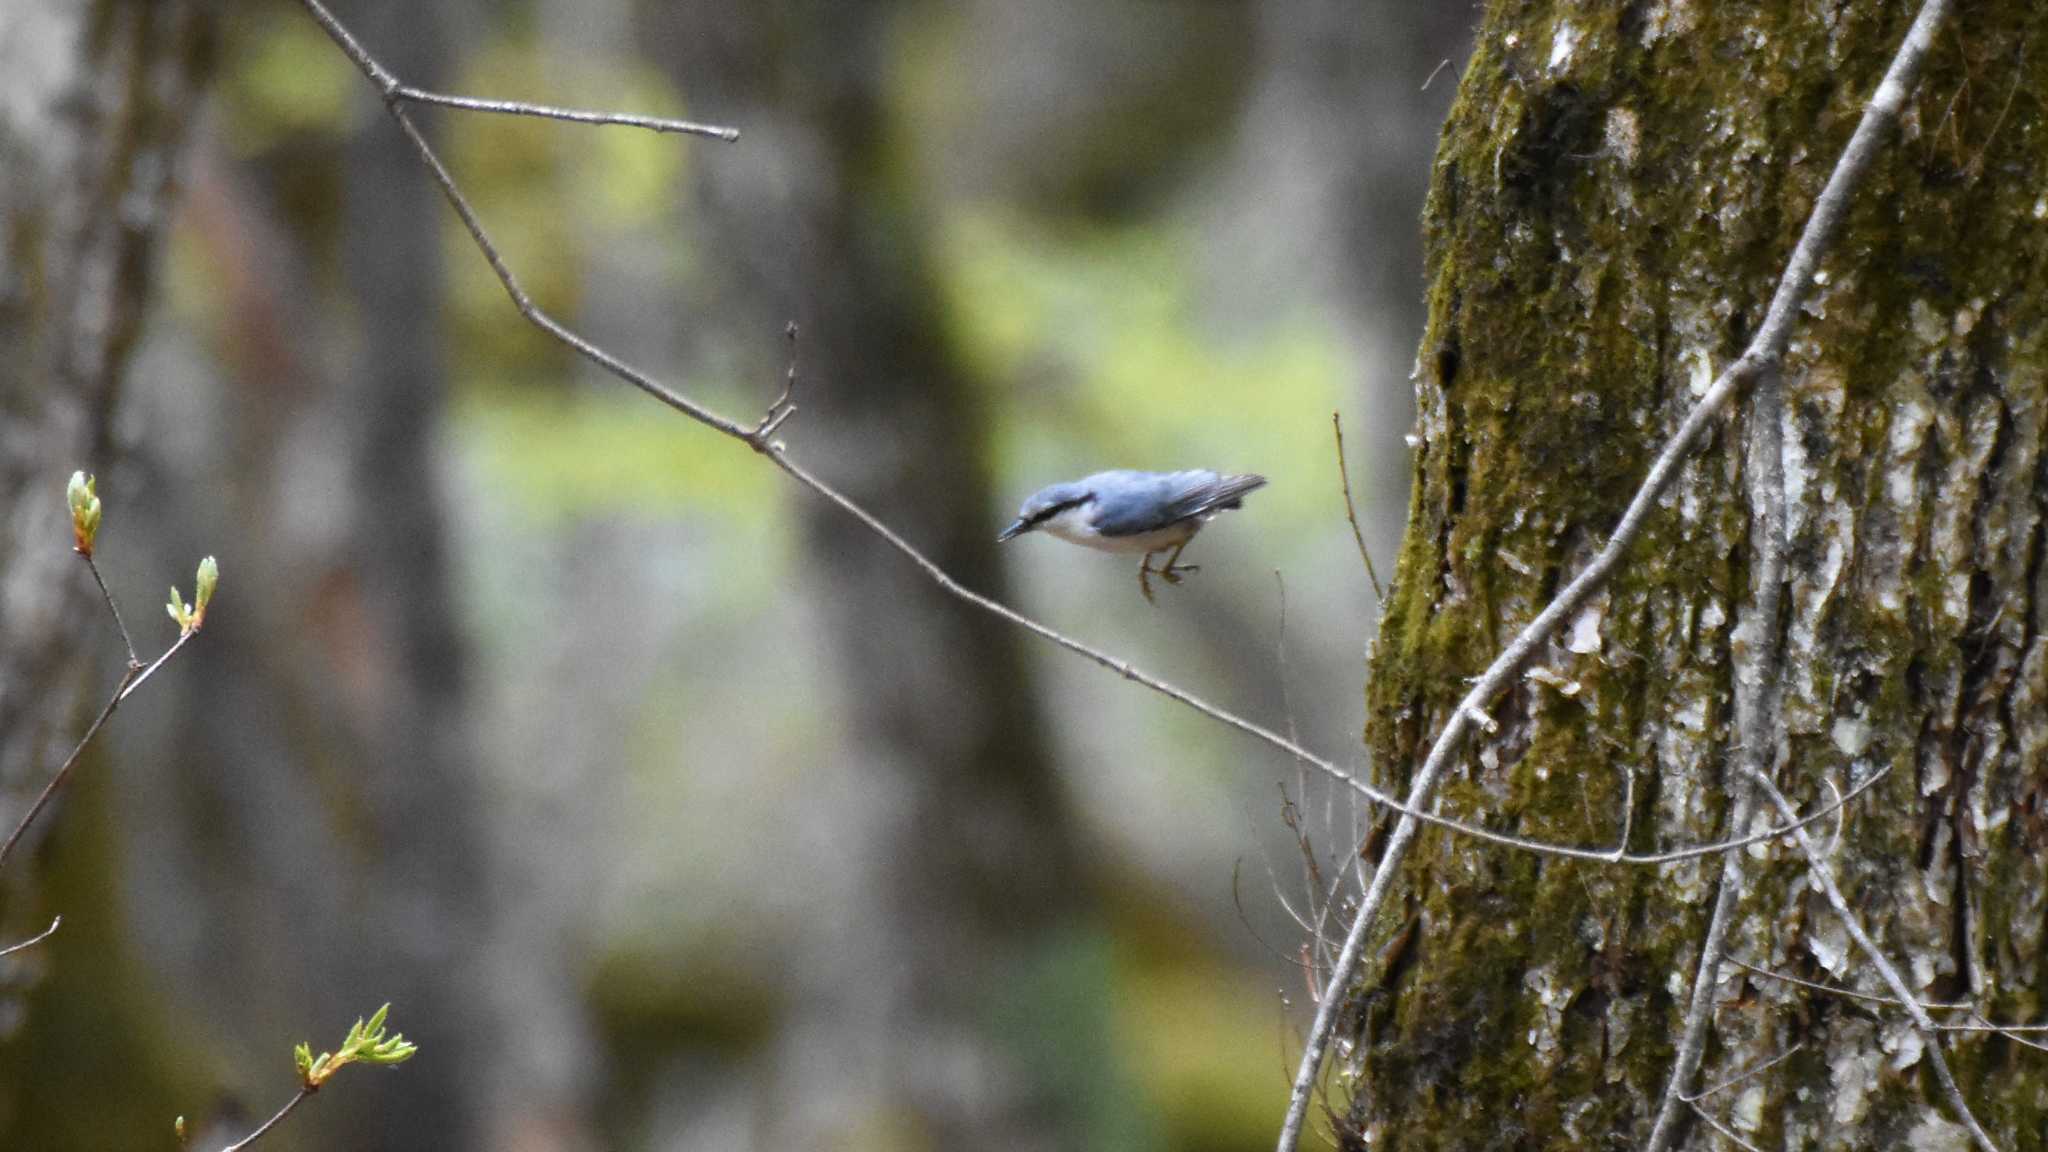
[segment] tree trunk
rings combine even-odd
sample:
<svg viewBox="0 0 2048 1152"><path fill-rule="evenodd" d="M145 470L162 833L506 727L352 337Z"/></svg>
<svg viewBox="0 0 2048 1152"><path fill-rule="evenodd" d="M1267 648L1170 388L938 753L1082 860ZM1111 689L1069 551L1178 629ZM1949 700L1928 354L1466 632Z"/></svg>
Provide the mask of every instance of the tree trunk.
<svg viewBox="0 0 2048 1152"><path fill-rule="evenodd" d="M1780 697L1774 772L1780 786L1809 805L1890 769L1849 811L1832 866L1869 930L1926 1001L1972 1000L1993 1020L2041 1019L2048 892L2040 793L2048 786L2048 583L2041 522L2048 507L2048 316L2043 73L2028 55L2048 39L2048 11L2027 0L1967 3L1942 33L1897 134L1863 183L1780 373L1788 520L1783 612L1756 619L1753 397L1697 453L1614 582L1537 660L1556 676L1524 677L1443 785L1444 814L1550 841L1650 850L1742 834L1729 826L1737 682L1760 684ZM1593 553L1703 383L1748 341L1811 206L1918 6L1492 3L1439 149L1428 211L1429 318L1418 362L1419 443L1409 528L1373 667L1369 743L1394 776L1416 764L1473 676ZM1719 858L1641 869L1535 858L1429 830L1418 841L1380 939L1399 939L1353 993L1355 1041L1330 1100L1346 1145L1381 1148L1590 1147L1641 1143L1663 1093L1722 868ZM1902 1013L1723 966L1697 1089L1799 1047L1795 1055L1699 1105L1759 1147L1956 1147L1961 1132ZM1883 991L1789 842L1749 849L1727 955L1776 972L1868 992ZM2048 1147L2048 1057L1998 1035L1951 1031L1942 1041L1977 1117L2006 1149ZM1708 1148L1721 1138L1690 1119L1679 1146Z"/></svg>
<svg viewBox="0 0 2048 1152"><path fill-rule="evenodd" d="M198 1129L245 1135L291 1088L287 1051L296 1039L331 1048L351 1020L392 1001L394 1025L421 1044L422 1058L393 1076L364 1076L331 1101L296 1114L284 1139L298 1147L459 1148L483 1144L484 1096L502 1026L480 949L492 909L488 855L434 458L441 421L439 228L446 208L368 86L355 86L351 129L238 161L222 156L218 138L196 150L182 236L206 271L218 342L194 349L174 329L152 344L157 371L133 388L133 411L161 431L136 448L134 464L155 496L114 535L125 504L109 507L105 545L178 556L176 576L189 588L194 539L220 554L224 577L204 634L122 712L106 743L112 763L78 792L83 827L53 846L49 886L99 894L105 906L67 922L51 951L64 965L39 997L23 1081L39 1105L0 1144L44 1150L138 1146L183 1111ZM436 86L449 57L438 23L406 3L353 4L352 27L410 82ZM335 244L295 240L329 232L290 212L312 187ZM138 636L163 634L161 608L123 603Z"/></svg>
<svg viewBox="0 0 2048 1152"><path fill-rule="evenodd" d="M1104 1004L1079 861L1017 633L948 596L839 510L812 500L803 507L807 564L847 703L831 804L829 911L794 958L792 1002L777 1042L776 1108L765 1147L855 1148L885 1144L1042 1149L1081 1147L1104 1118L1079 1087L1110 1075ZM710 8L685 19L687 91L748 132L746 150L706 165L707 200L697 211L718 222L718 248L741 289L719 297L804 321L796 417L784 432L799 452L972 588L1004 596L993 534L983 414L943 338L924 219L888 113L891 31L902 5L808 5Z"/></svg>
<svg viewBox="0 0 2048 1152"><path fill-rule="evenodd" d="M303 1037L331 1046L325 1034L389 1000L395 1025L437 1058L348 1086L349 1103L294 1117L291 1140L302 1147L457 1148L484 1143L486 1087L502 1022L484 958L493 876L469 712L469 662L457 620L438 464L446 382L441 336L443 202L370 88L358 84L347 135L240 161L212 152L192 197L193 244L221 269L217 368L186 394L154 388L156 404L219 413L178 448L150 452L190 531L204 531L234 574L187 675L160 685L171 715L139 714L123 732L154 753L130 775L114 809L129 849L134 933L169 1006L214 1031L225 1100L258 1117L271 1105L279 1045ZM351 29L407 82L438 88L453 69L441 20L404 0L351 4ZM292 197L292 181L331 194L333 248L303 240L321 230ZM192 920L236 924L234 932L192 933ZM202 1117L216 1102L203 1096L185 1106Z"/></svg>
<svg viewBox="0 0 2048 1152"><path fill-rule="evenodd" d="M102 627L91 580L72 552L62 493L72 470L114 474L121 458L113 421L125 368L142 320L180 148L211 53L210 8L199 2L12 0L0 20L0 524L0 773L0 837L13 827L76 740L85 672L120 654L119 640ZM49 823L34 827L10 864L0 904L0 947L15 942L53 914L36 900L36 846ZM101 487L109 541L149 514L118 475L105 475ZM0 1008L0 1039L12 1034L20 1019L18 1004Z"/></svg>

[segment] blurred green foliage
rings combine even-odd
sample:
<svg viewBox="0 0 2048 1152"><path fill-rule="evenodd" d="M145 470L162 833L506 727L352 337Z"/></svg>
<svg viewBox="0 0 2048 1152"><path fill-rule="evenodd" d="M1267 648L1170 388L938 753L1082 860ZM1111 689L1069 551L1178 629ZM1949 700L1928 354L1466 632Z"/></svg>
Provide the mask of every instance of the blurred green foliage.
<svg viewBox="0 0 2048 1152"><path fill-rule="evenodd" d="M481 469L494 491L527 516L558 523L582 516L636 512L652 520L684 511L742 525L755 522L777 503L780 483L749 451L623 387L616 390L561 392L468 390L456 407L453 433L465 459ZM757 564L788 553L774 541L748 540L748 544L769 544L772 555L751 558Z"/></svg>
<svg viewBox="0 0 2048 1152"><path fill-rule="evenodd" d="M336 137L351 129L357 116L370 109L362 79L350 62L338 53L323 32L294 7L267 5L229 23L233 65L221 72L219 99L227 143L236 152L247 156L309 136Z"/></svg>
<svg viewBox="0 0 2048 1152"><path fill-rule="evenodd" d="M1006 476L1044 480L1098 468L1208 467L1264 471L1281 478L1304 451L1329 457L1327 415L1340 401L1345 354L1336 334L1306 315L1288 324L1247 334L1206 315L1193 225L1173 220L1116 227L1063 225L997 207L983 206L952 218L937 243L945 319L966 364L1005 412L995 425L999 470ZM1282 482L1258 497L1267 525L1304 536L1329 521L1329 493L1318 486Z"/></svg>

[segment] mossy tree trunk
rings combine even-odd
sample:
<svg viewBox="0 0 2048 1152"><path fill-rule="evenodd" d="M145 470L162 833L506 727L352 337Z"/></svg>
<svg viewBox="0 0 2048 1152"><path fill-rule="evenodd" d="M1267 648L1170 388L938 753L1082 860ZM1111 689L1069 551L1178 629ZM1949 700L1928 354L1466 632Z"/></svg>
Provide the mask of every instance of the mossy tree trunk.
<svg viewBox="0 0 2048 1152"><path fill-rule="evenodd" d="M1831 862L1868 927L1927 1001L1973 1000L1994 1020L2043 1020L2048 910L2048 587L2042 521L2048 506L2048 71L2048 10L2030 0L1960 4L1823 270L1780 377L1789 534L1782 613L1757 620L1748 397L1695 457L1617 579L1538 660L1552 675L1522 679L1443 786L1444 812L1538 839L1611 846L1633 796L1631 848L1640 851L1729 837L1735 677L1755 672L1782 694L1774 772L1782 788L1809 803L1891 769L1852 809ZM1593 553L1684 411L1755 330L1795 236L1918 5L1590 4L1491 3L1437 157L1428 212L1429 319L1418 362L1419 441L1410 524L1373 668L1369 740L1385 771L1415 766L1472 677ZM1665 1085L1721 868L1717 858L1653 869L1589 865L1502 851L1430 830L1418 841L1381 938L1399 939L1354 994L1353 1039L1330 1100L1346 1139L1382 1148L1629 1147L1643 1142ZM1715 1084L1798 1046L1796 1055L1701 1105L1761 1148L1949 1146L1961 1140L1915 1036L1898 1011L1724 968L1698 1084ZM1750 849L1727 952L1739 961L1867 992L1881 990L1789 843ZM1977 1116L2006 1149L2048 1148L2048 1055L1984 1033L1946 1033L1944 1043ZM1692 1121L1679 1146L1708 1148L1721 1138Z"/></svg>

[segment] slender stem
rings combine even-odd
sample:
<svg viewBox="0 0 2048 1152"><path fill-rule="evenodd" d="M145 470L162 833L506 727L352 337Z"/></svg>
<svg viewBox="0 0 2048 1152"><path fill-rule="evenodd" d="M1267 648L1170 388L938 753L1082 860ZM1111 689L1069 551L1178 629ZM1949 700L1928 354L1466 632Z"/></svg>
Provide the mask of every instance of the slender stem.
<svg viewBox="0 0 2048 1152"><path fill-rule="evenodd" d="M146 666L131 663L106 703L59 768L20 819L0 848L0 870L4 870L8 860L27 829L62 788L83 754L122 702L178 653L197 631L184 633L161 655Z"/></svg>
<svg viewBox="0 0 2048 1152"><path fill-rule="evenodd" d="M1844 896L1822 850L1803 829L1793 834L1798 845L1809 861L1809 869L1850 936L1927 1040L1924 1050L1947 1099L1979 1148L1987 1152L1997 1152L1997 1147L1974 1117L1940 1047L1937 1027L1908 988L1896 968L1875 943ZM1790 809L1790 802L1766 774L1750 772L1751 778L1782 814Z"/></svg>
<svg viewBox="0 0 2048 1152"><path fill-rule="evenodd" d="M730 142L738 139L740 132L736 129L676 119L573 109L518 101L487 99L437 93L400 84L390 92L393 97L411 102L489 113L544 118L587 124L637 127L661 133L675 133L703 136Z"/></svg>
<svg viewBox="0 0 2048 1152"><path fill-rule="evenodd" d="M1755 603L1738 631L1748 640L1736 662L1736 741L1745 766L1734 781L1730 829L1746 829L1756 806L1751 777L1768 771L1776 759L1778 722L1777 697L1784 646L1779 620L1785 569L1785 503L1781 391L1774 371L1759 385L1751 412L1749 466L1756 562L1754 575ZM1720 885L1694 977L1689 1009L1663 1099L1645 1152L1666 1152L1672 1146L1704 1053L1727 934L1737 903L1746 894L1745 863L1740 852L1722 856Z"/></svg>
<svg viewBox="0 0 2048 1152"><path fill-rule="evenodd" d="M1762 1152L1756 1146L1743 1138L1695 1102L1690 1108L1697 1116L1717 1133L1745 1152Z"/></svg>
<svg viewBox="0 0 2048 1152"><path fill-rule="evenodd" d="M1925 0L1815 205L1782 274L1763 324L1741 356L1722 372L1657 457L1603 550L1500 654L1451 715L1416 776L1408 797L1409 809L1425 808L1473 722L1544 643L1610 576L1641 531L1684 462L1737 391L1764 369L1781 361L1798 309L1810 290L1813 274L1838 235L1857 184L1873 162L1915 81L1937 31L1948 13L1949 0ZM1366 938L1421 822L1404 814L1388 843L1331 978L1332 992L1323 999L1311 1026L1277 1144L1277 1152L1294 1152L1302 1133L1311 1097L1346 997L1342 991L1355 976Z"/></svg>
<svg viewBox="0 0 2048 1152"><path fill-rule="evenodd" d="M1762 977L1856 1000L1899 1007L1899 1001L1892 997L1871 994L1811 981L1751 965L1731 957L1724 957L1724 963ZM1922 1007L1931 1011L1972 1011L1976 1006L1969 1002L1923 1002ZM1951 1030L1958 1026L1940 1025L1941 1030Z"/></svg>
<svg viewBox="0 0 2048 1152"><path fill-rule="evenodd" d="M10 946L0 949L0 958L25 950L42 942L54 934L60 928L62 917L54 917L50 926L38 935Z"/></svg>
<svg viewBox="0 0 2048 1152"><path fill-rule="evenodd" d="M1727 1079L1685 1097L1685 1103L1693 1103L1737 1086L1784 1062L1803 1048L1803 1044L1794 1044L1792 1047L1761 1063L1747 1069Z"/></svg>
<svg viewBox="0 0 2048 1152"><path fill-rule="evenodd" d="M6 863L26 830L64 784L86 748L104 726L123 698L125 691L139 675L140 669L130 667L111 696L62 764L20 819L5 841L0 843L0 870L4 870Z"/></svg>
<svg viewBox="0 0 2048 1152"><path fill-rule="evenodd" d="M80 552L90 571L122 638L130 667L140 666L140 662L133 640L120 613L116 602L104 580L92 553Z"/></svg>
<svg viewBox="0 0 2048 1152"><path fill-rule="evenodd" d="M295 1109L317 1091L312 1085L302 1085L299 1090L278 1112L247 1136L233 1144L222 1148L219 1152L242 1152L254 1144L279 1124Z"/></svg>
<svg viewBox="0 0 2048 1152"><path fill-rule="evenodd" d="M183 632L164 653L145 667L138 670L132 682L128 683L119 693L119 699L124 700L136 691L186 645L200 631L195 627L192 631Z"/></svg>
<svg viewBox="0 0 2048 1152"><path fill-rule="evenodd" d="M1347 517L1356 543L1357 549L1366 569L1377 600L1384 600L1384 589L1378 577L1367 547L1358 518L1353 497L1353 491L1349 475L1340 413L1332 411L1332 421L1339 469Z"/></svg>

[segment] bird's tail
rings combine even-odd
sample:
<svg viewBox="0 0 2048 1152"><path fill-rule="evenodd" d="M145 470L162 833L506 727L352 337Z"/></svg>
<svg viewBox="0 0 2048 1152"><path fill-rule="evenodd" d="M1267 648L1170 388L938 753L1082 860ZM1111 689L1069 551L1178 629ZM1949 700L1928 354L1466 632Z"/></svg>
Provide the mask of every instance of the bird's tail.
<svg viewBox="0 0 2048 1152"><path fill-rule="evenodd" d="M1244 496L1266 484L1267 480L1264 476L1256 474L1235 474L1221 476L1218 480L1210 507L1217 510L1238 509Z"/></svg>

